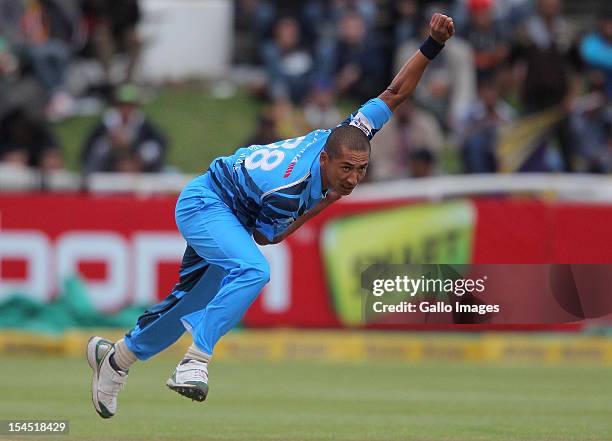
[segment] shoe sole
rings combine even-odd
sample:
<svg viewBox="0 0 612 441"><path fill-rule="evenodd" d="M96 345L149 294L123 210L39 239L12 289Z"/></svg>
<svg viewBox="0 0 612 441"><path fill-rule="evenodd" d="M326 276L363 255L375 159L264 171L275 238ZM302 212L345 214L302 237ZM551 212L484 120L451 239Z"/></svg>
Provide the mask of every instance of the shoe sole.
<svg viewBox="0 0 612 441"><path fill-rule="evenodd" d="M95 409L99 416L105 419L111 418L114 414L109 414L107 410L103 411L99 406L95 397L97 392L98 374L98 368L96 360L96 348L98 340L104 340L100 337L95 336L89 338L86 350L86 356L88 363L92 370L91 395L92 403Z"/></svg>
<svg viewBox="0 0 612 441"><path fill-rule="evenodd" d="M176 392L181 395L191 399L194 401L202 402L206 400L209 389L207 385L201 386L191 385L187 385L175 383L172 379L168 379L166 384L168 388Z"/></svg>

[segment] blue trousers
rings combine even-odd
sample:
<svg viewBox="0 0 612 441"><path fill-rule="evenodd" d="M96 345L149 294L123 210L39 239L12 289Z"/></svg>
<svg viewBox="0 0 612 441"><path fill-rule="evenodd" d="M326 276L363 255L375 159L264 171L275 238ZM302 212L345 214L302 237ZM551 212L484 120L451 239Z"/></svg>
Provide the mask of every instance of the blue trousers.
<svg viewBox="0 0 612 441"><path fill-rule="evenodd" d="M125 342L132 352L141 360L145 360L165 349L173 343L187 330L192 333L194 343L202 351L211 355L218 340L240 321L246 311L269 280L269 265L250 234L231 211L219 198L209 185L208 175L204 174L191 181L184 189L178 199L175 215L178 228L188 244L180 270L180 281L165 300L146 311L139 319L135 327L126 335Z"/></svg>

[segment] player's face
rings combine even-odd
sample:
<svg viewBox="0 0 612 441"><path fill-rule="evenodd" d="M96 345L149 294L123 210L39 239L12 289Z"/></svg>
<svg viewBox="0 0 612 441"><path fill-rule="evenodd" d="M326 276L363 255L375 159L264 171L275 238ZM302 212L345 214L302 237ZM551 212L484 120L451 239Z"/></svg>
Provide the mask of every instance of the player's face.
<svg viewBox="0 0 612 441"><path fill-rule="evenodd" d="M367 167L369 163L369 152L357 151L353 151L343 147L340 154L332 159L323 152L322 155L325 154L323 166L328 188L334 189L340 194L344 196L349 195L360 182L362 181L366 174Z"/></svg>

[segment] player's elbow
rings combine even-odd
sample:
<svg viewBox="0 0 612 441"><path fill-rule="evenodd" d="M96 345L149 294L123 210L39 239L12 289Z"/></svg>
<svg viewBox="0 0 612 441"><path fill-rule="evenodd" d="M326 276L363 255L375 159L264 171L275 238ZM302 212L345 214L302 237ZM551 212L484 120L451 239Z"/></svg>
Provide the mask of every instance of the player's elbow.
<svg viewBox="0 0 612 441"><path fill-rule="evenodd" d="M253 237L256 243L261 246L269 245L273 243L263 236L258 236L254 235L254 237Z"/></svg>
<svg viewBox="0 0 612 441"><path fill-rule="evenodd" d="M277 244L283 241L284 237L284 235L280 235L269 241L266 243L269 245Z"/></svg>
<svg viewBox="0 0 612 441"><path fill-rule="evenodd" d="M275 237L273 240L270 240L265 237L258 237L254 236L254 239L257 244L261 246L271 245L280 243L285 238L282 236Z"/></svg>
<svg viewBox="0 0 612 441"><path fill-rule="evenodd" d="M392 112L408 97L401 95L392 85L379 95L379 97L389 108Z"/></svg>
<svg viewBox="0 0 612 441"><path fill-rule="evenodd" d="M261 246L269 245L275 242L269 240L265 235L256 230L254 231L253 232L253 238L256 243Z"/></svg>

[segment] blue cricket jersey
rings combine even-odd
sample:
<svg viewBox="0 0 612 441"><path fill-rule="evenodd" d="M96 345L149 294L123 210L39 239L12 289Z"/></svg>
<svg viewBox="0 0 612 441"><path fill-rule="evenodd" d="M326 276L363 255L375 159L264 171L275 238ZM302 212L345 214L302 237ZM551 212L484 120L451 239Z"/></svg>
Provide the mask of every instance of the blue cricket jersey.
<svg viewBox="0 0 612 441"><path fill-rule="evenodd" d="M314 131L298 138L279 141L269 145L255 145L238 149L233 156L215 158L208 171L209 181L215 192L233 212L244 226L251 232L256 229L271 241L280 234L298 217L316 205L323 198L320 165L320 154L332 129ZM349 124L359 128L371 139L391 117L392 113L386 104L378 98L369 101L343 121L339 126Z"/></svg>

